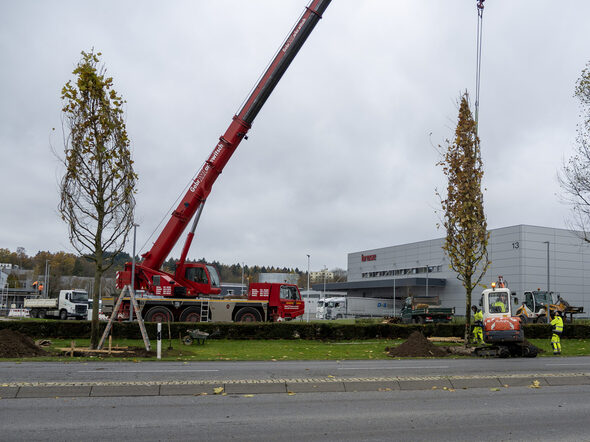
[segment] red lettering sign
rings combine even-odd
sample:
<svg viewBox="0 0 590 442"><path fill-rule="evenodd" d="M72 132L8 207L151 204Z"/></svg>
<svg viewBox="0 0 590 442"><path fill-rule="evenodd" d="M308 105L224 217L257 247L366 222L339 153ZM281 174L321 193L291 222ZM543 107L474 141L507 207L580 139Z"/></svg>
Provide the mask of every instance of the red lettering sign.
<svg viewBox="0 0 590 442"><path fill-rule="evenodd" d="M362 255L362 260L363 262L368 261L375 261L376 259L376 254L372 254L374 255Z"/></svg>

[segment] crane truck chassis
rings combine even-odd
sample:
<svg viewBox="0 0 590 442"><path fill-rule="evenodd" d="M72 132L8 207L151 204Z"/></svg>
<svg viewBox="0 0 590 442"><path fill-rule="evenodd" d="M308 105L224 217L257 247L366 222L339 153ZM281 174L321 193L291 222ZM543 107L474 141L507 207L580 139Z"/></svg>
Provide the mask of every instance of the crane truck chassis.
<svg viewBox="0 0 590 442"><path fill-rule="evenodd" d="M246 100L214 147L207 160L190 184L188 190L149 251L143 255L143 261L136 266L126 262L124 270L117 274L117 288L122 289L133 281L133 291L144 291L148 296L142 307L150 306L149 310L145 311L146 320L189 320L210 318L215 321L218 315L214 313L219 305L217 298L221 292L218 274L214 267L201 263L186 262L186 258L205 204L213 185L242 140L247 138L247 134L259 112L306 40L322 17L331 0L311 0L306 8ZM249 309L249 318L289 319L303 314L304 306L301 298L286 300L280 297L283 284L270 285L268 299L261 299L255 295L256 287L251 287L248 291L247 300L225 300L225 319L241 317L244 310ZM191 220L192 224L173 274L161 270L162 265L182 235ZM129 299L122 303L122 312L129 311Z"/></svg>
<svg viewBox="0 0 590 442"><path fill-rule="evenodd" d="M238 296L198 298L194 299L154 296L144 292L137 292L136 298L143 317L148 322L165 322L169 321L192 322L255 322L289 320L304 314L304 304L297 286L291 284L269 283L253 283L249 285L248 296ZM119 311L115 313L119 319L129 319L129 298L124 298ZM116 299L113 297L103 298L103 314L112 315Z"/></svg>

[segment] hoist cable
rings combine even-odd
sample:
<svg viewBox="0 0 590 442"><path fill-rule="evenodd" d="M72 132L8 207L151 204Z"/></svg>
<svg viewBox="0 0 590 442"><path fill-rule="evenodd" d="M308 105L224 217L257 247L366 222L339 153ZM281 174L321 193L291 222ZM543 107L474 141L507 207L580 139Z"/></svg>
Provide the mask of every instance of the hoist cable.
<svg viewBox="0 0 590 442"><path fill-rule="evenodd" d="M476 43L477 49L476 76L476 83L475 106L475 113L476 135L478 131L479 107L480 94L481 72L482 46L483 18L484 0L478 0L477 5L478 20L477 21L477 39Z"/></svg>

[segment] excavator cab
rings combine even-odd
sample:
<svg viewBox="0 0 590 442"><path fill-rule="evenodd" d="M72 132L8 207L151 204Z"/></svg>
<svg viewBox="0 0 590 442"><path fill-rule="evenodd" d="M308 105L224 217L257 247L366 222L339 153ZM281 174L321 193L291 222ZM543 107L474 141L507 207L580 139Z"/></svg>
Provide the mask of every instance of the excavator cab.
<svg viewBox="0 0 590 442"><path fill-rule="evenodd" d="M504 286L497 287L495 283L492 283L492 288L484 290L481 297L481 301L483 317L483 337L486 345L475 349L476 354L482 356L497 356L501 357L518 356L523 356L532 357L536 356L536 350L524 342L524 332L522 327L520 318L512 316L512 294L511 290Z"/></svg>

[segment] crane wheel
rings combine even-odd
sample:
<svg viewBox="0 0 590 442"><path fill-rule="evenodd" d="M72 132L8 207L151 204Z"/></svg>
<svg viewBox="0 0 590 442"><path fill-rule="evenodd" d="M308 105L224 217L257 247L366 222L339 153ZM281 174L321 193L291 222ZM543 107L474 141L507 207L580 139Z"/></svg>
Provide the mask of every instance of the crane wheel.
<svg viewBox="0 0 590 442"><path fill-rule="evenodd" d="M157 306L151 308L146 315L146 322L169 322L167 321L174 322L174 317L172 313L168 308L161 306Z"/></svg>
<svg viewBox="0 0 590 442"><path fill-rule="evenodd" d="M180 318L180 322L199 322L201 321L201 317L200 310L198 307L187 307L181 314Z"/></svg>
<svg viewBox="0 0 590 442"><path fill-rule="evenodd" d="M259 311L253 308L247 307L248 308L243 308L238 311L235 317L235 322L259 322L263 320Z"/></svg>

